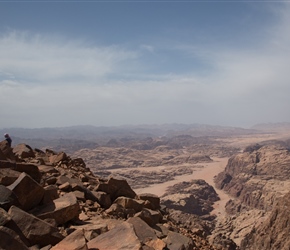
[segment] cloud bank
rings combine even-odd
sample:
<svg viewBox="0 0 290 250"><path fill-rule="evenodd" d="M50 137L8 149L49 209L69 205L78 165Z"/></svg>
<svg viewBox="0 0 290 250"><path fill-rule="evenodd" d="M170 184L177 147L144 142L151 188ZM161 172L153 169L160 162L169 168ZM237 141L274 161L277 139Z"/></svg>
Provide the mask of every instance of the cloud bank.
<svg viewBox="0 0 290 250"><path fill-rule="evenodd" d="M290 121L289 115L290 104L288 94L290 90L289 77L290 51L289 47L290 35L290 8L288 4L283 10L278 10L279 18L270 26L265 28L264 37L251 46L244 46L239 45L227 48L218 43L214 47L189 44L185 42L167 44L165 48L157 44L138 44L134 47L126 47L122 45L101 46L97 44L79 39L69 39L63 36L42 34L33 34L21 31L10 31L0 36L0 101L1 127L40 127L63 126L86 124L97 125L147 124L158 123L204 123L235 126L249 126L261 122L273 122ZM175 60L175 55L187 55L195 66L199 61L203 65L200 71L190 70L178 73L164 70L160 74L149 70L159 65L154 60L168 49L166 57L161 60Z"/></svg>

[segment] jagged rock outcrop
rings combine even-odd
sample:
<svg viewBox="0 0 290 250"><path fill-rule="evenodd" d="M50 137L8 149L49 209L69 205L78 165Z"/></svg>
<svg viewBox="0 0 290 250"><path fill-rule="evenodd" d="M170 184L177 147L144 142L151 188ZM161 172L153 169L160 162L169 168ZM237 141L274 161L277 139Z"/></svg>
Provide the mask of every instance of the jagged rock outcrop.
<svg viewBox="0 0 290 250"><path fill-rule="evenodd" d="M182 182L174 185L168 188L166 193L162 197L162 203L166 205L169 208L182 211L190 214L203 215L209 214L213 208L212 206L215 201L219 200L219 198L213 187L206 183L204 180L199 179L197 180L192 180L189 182Z"/></svg>
<svg viewBox="0 0 290 250"><path fill-rule="evenodd" d="M290 223L289 225L290 217L290 192L289 192L279 200L273 209L270 215L264 222L259 225L254 227L250 233L244 238L241 244L241 250L254 250L258 249L269 250L276 249L283 250L290 249L290 241L289 237L290 231Z"/></svg>
<svg viewBox="0 0 290 250"><path fill-rule="evenodd" d="M37 149L32 149L27 145L16 146L14 151L3 142L0 148L0 168L8 176L0 175L0 236L6 239L0 242L0 249L50 249L54 250L77 249L132 249L145 250L154 249L158 250L165 249L171 250L180 249L188 250L195 249L216 249L206 241L206 234L184 228L168 215L168 211L160 203L160 198L150 194L142 194L137 196L126 180L110 177L106 179L100 179L93 174L81 158L72 159L63 152L57 153L51 150L44 151ZM202 195L204 199L209 198L210 194L205 191Z"/></svg>
<svg viewBox="0 0 290 250"><path fill-rule="evenodd" d="M224 171L217 175L215 179L216 187L222 189L227 192L233 197L226 205L227 217L220 220L216 227L214 234L218 236L219 234L230 237L238 244L242 243L248 246L255 245L253 240L249 241L247 235L251 234L251 239L257 234L257 229L262 227L258 225L265 225L263 221L267 221L270 215L275 209L275 205L290 189L290 152L288 148L283 146L280 142L271 141L262 145L257 144L246 147L244 151L230 158ZM243 249L281 249L274 247L274 243L270 243L265 238L269 239L271 232L265 234L264 239L265 248L260 243L259 247L245 248ZM275 243L277 239L272 239ZM286 212L288 208L284 208Z"/></svg>
<svg viewBox="0 0 290 250"><path fill-rule="evenodd" d="M245 205L254 208L270 211L277 200L287 192L287 188L290 188L290 151L286 148L273 144L275 145L258 146L248 147L244 152L230 158L224 172L221 173L216 177L215 182L217 187L226 191L232 196L237 198ZM283 187L281 187L281 183L283 183Z"/></svg>

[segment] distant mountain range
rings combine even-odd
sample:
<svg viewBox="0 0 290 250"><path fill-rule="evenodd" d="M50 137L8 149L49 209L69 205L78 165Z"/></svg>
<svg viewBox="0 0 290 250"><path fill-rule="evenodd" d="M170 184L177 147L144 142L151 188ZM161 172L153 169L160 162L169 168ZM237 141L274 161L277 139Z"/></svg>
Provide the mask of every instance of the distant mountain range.
<svg viewBox="0 0 290 250"><path fill-rule="evenodd" d="M129 125L110 127L100 127L85 125L66 127L44 128L12 128L0 129L0 134L9 133L13 140L13 144L24 143L37 148L53 148L57 150L61 150L64 149L69 152L84 148L94 148L99 145L103 145L112 139L128 138L143 139L149 137L171 137L181 135L190 135L194 137L205 137L213 136L220 137L255 134L268 131L273 131L275 124L267 125L263 124L257 125L249 129L234 127L218 126L202 124L165 124L161 125ZM290 123L284 123L277 126L290 128Z"/></svg>
<svg viewBox="0 0 290 250"><path fill-rule="evenodd" d="M96 139L135 136L139 137L174 136L183 134L187 134L193 136L220 136L232 134L248 134L258 132L254 129L247 129L235 127L216 126L212 125L198 124L166 124L162 125L129 125L110 127L100 127L85 125L65 127L45 128L12 128L0 129L0 133L8 133L12 136L24 139L42 139L46 140L61 139L73 139L91 141L95 141Z"/></svg>
<svg viewBox="0 0 290 250"><path fill-rule="evenodd" d="M283 122L279 123L266 123L258 124L252 127L252 129L266 131L272 132L279 131L279 132L288 130L289 132L290 128L290 123L288 122Z"/></svg>

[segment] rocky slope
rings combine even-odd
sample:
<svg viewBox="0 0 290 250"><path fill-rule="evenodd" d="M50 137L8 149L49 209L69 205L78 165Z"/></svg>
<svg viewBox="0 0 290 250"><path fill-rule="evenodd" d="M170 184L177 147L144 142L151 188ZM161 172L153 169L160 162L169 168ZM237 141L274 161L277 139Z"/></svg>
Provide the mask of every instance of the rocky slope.
<svg viewBox="0 0 290 250"><path fill-rule="evenodd" d="M290 186L290 155L289 148L279 142L272 142L261 145L255 145L247 147L244 152L236 155L230 158L224 171L216 177L215 182L217 187L226 191L234 198L226 204L226 208L229 216L220 221L216 228L219 232L223 232L228 236L236 240L237 244L241 243L241 249L289 249L289 244L286 236L288 231L288 215L290 211L288 201ZM284 243L287 248L280 248Z"/></svg>
<svg viewBox="0 0 290 250"><path fill-rule="evenodd" d="M209 226L196 215L189 216L181 211L172 212L161 203L159 197L151 194L141 194L137 196L133 189L128 184L126 180L113 178L102 179L95 176L81 158L71 158L63 152L57 153L51 150L45 150L33 149L25 144L20 144L11 149L5 141L0 143L0 245L0 249L31 249L36 250L97 249L101 250L130 249L146 250L161 249L173 250L178 249L222 249L208 242L206 236L210 233ZM211 195L206 192L211 188L202 182L197 182L191 184L191 189L198 190L197 186L202 186L205 192L203 199ZM198 202L200 197L196 196L194 210L201 206ZM218 199L214 195L212 199Z"/></svg>

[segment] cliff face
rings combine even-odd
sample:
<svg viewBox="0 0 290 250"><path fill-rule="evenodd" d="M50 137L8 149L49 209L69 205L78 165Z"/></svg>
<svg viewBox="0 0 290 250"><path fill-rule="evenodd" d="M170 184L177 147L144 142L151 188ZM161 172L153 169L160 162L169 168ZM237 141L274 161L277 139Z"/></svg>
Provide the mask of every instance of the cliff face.
<svg viewBox="0 0 290 250"><path fill-rule="evenodd" d="M290 187L290 154L289 150L283 147L275 145L247 147L244 152L230 158L224 172L222 172L215 178L216 187L224 190L234 197L239 199L241 203L250 207L270 211L278 198L284 195Z"/></svg>
<svg viewBox="0 0 290 250"><path fill-rule="evenodd" d="M181 212L177 215L171 215L166 207L160 204L160 198L151 194L143 194L137 195L125 180L110 177L106 179L96 178L81 158L72 158L63 152L58 153L48 149L44 151L37 149L33 149L27 145L23 144L10 148L5 141L0 143L0 249L50 249L54 250L77 249L113 249L160 250L165 249L169 250L180 249L188 250L197 249L217 249L207 241L206 236L209 226L205 223L195 223L200 220L196 217L187 217L186 223L182 224L180 219L184 216Z"/></svg>
<svg viewBox="0 0 290 250"><path fill-rule="evenodd" d="M249 235L242 241L241 245L241 249L250 250L262 249L266 250L275 249L283 250L290 249L290 240L289 236L290 232L290 191L278 201L267 220L259 226L253 229Z"/></svg>
<svg viewBox="0 0 290 250"><path fill-rule="evenodd" d="M224 171L219 174L215 179L216 187L225 190L234 198L226 204L226 210L229 215L217 228L222 231L227 227L231 229L232 233L230 235L231 238L237 238L236 243L240 244L241 249L289 249L289 231L290 193L288 193L290 189L290 153L288 148L278 143L274 142L268 145L256 145L248 147L241 153L230 158Z"/></svg>

